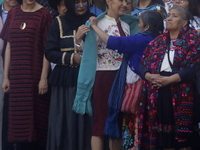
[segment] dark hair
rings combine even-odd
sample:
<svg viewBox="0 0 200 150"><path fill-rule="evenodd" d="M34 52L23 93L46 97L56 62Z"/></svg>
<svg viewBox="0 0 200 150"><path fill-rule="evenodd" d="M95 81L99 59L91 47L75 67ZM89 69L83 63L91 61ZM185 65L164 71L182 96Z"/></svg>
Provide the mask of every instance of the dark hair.
<svg viewBox="0 0 200 150"><path fill-rule="evenodd" d="M198 2L199 4L198 0L188 0L189 4L188 9L192 16L193 17L193 16L197 16L200 17L200 15L198 9ZM192 18L192 19L193 19L194 18Z"/></svg>
<svg viewBox="0 0 200 150"><path fill-rule="evenodd" d="M148 30L152 31L158 34L158 35L162 33L163 33L164 28L163 19L163 18L160 13L157 12L152 10L148 10L141 14L141 17L140 17L143 23L143 27L146 27L148 24L149 28Z"/></svg>
<svg viewBox="0 0 200 150"><path fill-rule="evenodd" d="M23 0L17 0L17 2L21 5Z"/></svg>
<svg viewBox="0 0 200 150"><path fill-rule="evenodd" d="M188 9L185 8L180 6L173 6L170 10L174 9L178 10L179 13L183 20L187 20L188 22L188 26L192 17L191 14Z"/></svg>
<svg viewBox="0 0 200 150"><path fill-rule="evenodd" d="M74 14L75 14L75 0L63 0L65 1L65 5L68 11L69 11ZM89 9L90 5L89 7L90 3L89 5L89 0L87 0L87 7L88 11Z"/></svg>

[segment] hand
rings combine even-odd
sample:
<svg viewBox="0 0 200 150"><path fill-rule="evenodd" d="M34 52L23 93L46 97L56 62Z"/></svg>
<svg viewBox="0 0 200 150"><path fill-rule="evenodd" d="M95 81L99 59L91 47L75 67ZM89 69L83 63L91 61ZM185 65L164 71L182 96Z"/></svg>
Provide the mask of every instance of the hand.
<svg viewBox="0 0 200 150"><path fill-rule="evenodd" d="M73 58L73 62L78 65L80 65L82 57L80 54L81 53L75 53Z"/></svg>
<svg viewBox="0 0 200 150"><path fill-rule="evenodd" d="M161 76L157 78L154 84L156 88L157 86L158 90L160 88L168 85L172 83L171 78L170 76Z"/></svg>
<svg viewBox="0 0 200 150"><path fill-rule="evenodd" d="M42 95L48 92L48 85L46 77L45 79L42 79L40 80L38 85L39 93L40 94Z"/></svg>
<svg viewBox="0 0 200 150"><path fill-rule="evenodd" d="M4 92L5 93L9 92L10 88L10 83L9 79L4 79L2 84L2 88Z"/></svg>
<svg viewBox="0 0 200 150"><path fill-rule="evenodd" d="M145 74L145 79L152 83L156 81L154 80L158 79L156 78L160 76L159 74L152 74L148 72Z"/></svg>
<svg viewBox="0 0 200 150"><path fill-rule="evenodd" d="M76 35L75 36L75 40L76 44L81 44L82 38L85 34L86 33L90 31L89 27L85 25L81 25L78 29Z"/></svg>
<svg viewBox="0 0 200 150"><path fill-rule="evenodd" d="M90 24L91 22L91 26L93 29L93 26L97 26L98 20L99 19L95 19L97 18L93 16L89 18Z"/></svg>

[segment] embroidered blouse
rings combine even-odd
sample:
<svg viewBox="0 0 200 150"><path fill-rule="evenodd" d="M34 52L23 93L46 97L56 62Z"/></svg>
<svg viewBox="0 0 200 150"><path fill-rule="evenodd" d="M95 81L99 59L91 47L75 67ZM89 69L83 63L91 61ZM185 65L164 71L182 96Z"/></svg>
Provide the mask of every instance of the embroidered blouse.
<svg viewBox="0 0 200 150"><path fill-rule="evenodd" d="M97 45L98 49L97 64L97 70L118 70L121 64L122 59L123 55L118 53L118 51L116 50L114 51L107 48L106 49L106 44L100 39L98 35L97 36ZM98 21L98 25L101 30L108 34L116 37L120 37L119 29L118 28L117 23L114 18L112 18L107 15L105 15L104 18L103 18ZM130 29L128 24L120 20L122 28L126 36L128 36L130 33Z"/></svg>

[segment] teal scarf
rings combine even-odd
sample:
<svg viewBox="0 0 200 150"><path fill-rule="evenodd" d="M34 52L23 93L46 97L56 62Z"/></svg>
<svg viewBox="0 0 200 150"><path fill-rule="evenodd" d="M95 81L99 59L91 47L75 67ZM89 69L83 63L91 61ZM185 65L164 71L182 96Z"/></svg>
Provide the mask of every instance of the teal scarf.
<svg viewBox="0 0 200 150"><path fill-rule="evenodd" d="M96 71L97 61L97 47L96 34L94 30L90 27L90 31L86 34L86 36L83 53L78 77L77 90L76 96L74 102L73 109L76 113L83 114L81 115L88 113L91 117L92 115L91 98L92 94ZM130 34L132 35L137 34L139 30L138 25L138 17L129 15L124 15L119 18L130 26ZM102 18L106 15L107 12L103 13L97 17L98 20ZM90 22L88 20L85 25L90 26Z"/></svg>

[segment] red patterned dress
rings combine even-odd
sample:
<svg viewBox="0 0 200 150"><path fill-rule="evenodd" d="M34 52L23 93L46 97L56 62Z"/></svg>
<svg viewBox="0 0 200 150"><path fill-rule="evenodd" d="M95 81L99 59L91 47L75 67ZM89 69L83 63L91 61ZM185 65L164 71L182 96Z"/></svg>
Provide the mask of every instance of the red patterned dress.
<svg viewBox="0 0 200 150"><path fill-rule="evenodd" d="M10 43L10 66L9 70L10 86L9 109L9 125L8 138L9 142L34 142L38 141L41 143L46 144L47 128L48 121L49 103L49 94L42 95L42 96L38 94L38 85L40 78L42 70L46 36L52 19L51 15L47 9L43 7L34 12L22 12L21 6L17 6L9 11L7 18L0 36L2 38ZM26 28L23 30L19 29L22 22L26 22Z"/></svg>

